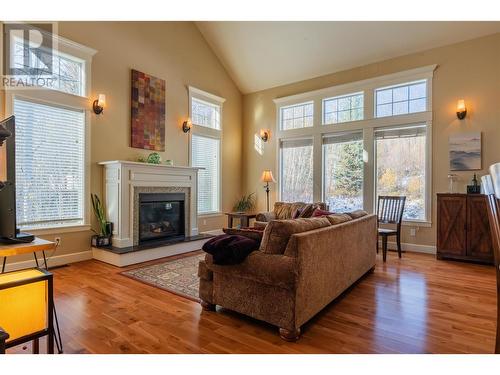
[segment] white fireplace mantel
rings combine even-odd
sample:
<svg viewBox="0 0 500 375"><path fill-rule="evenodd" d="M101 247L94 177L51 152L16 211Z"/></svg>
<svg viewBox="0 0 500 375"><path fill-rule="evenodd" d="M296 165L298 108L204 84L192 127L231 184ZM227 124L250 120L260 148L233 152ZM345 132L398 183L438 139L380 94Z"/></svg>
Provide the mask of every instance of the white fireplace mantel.
<svg viewBox="0 0 500 375"><path fill-rule="evenodd" d="M104 167L104 181L105 201L108 220L113 223L113 246L124 248L134 245L133 231L134 215L134 188L139 187L145 187L160 188L164 187L179 188L188 188L190 200L186 196L186 216L189 215L189 225L186 229L186 236L194 236L198 234L197 219L197 192L198 170L203 168L176 166L157 165L138 162L116 160L98 163Z"/></svg>

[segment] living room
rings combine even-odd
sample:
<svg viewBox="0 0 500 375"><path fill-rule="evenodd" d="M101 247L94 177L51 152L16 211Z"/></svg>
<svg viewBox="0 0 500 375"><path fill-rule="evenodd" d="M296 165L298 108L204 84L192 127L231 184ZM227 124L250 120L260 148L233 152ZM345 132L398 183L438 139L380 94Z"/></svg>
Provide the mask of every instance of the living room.
<svg viewBox="0 0 500 375"><path fill-rule="evenodd" d="M21 353L98 354L491 354L500 352L498 318L500 159L499 101L500 23L487 13L467 22L455 14L432 21L422 15L413 22L395 12L390 22L369 14L356 21L291 15L242 18L241 11L223 16L190 16L188 4L179 5L178 16L136 16L128 5L118 16L106 5L101 16L83 15L79 21L69 14L29 17L13 6L2 22L2 87L0 91L0 245L0 350L9 358Z"/></svg>

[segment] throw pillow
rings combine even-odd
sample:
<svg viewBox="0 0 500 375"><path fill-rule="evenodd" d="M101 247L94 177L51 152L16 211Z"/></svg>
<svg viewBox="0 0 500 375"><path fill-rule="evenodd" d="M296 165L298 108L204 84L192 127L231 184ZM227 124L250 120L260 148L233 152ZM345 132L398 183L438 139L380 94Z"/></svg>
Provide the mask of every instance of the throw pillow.
<svg viewBox="0 0 500 375"><path fill-rule="evenodd" d="M212 255L214 264L225 265L230 265L242 263L250 253L258 249L259 245L259 242L246 237L235 235L229 235L225 234L225 235L216 236L205 243L202 248L205 252Z"/></svg>
<svg viewBox="0 0 500 375"><path fill-rule="evenodd" d="M318 207L314 212L313 211L312 217L319 217L331 215L336 213L325 210L322 210L322 209Z"/></svg>
<svg viewBox="0 0 500 375"><path fill-rule="evenodd" d="M318 205L316 204L306 204L302 209L300 213L299 218L311 218L314 212L318 207Z"/></svg>
<svg viewBox="0 0 500 375"><path fill-rule="evenodd" d="M283 254L285 250L291 235L330 226L330 221L324 217L318 217L314 218L303 218L288 220L274 220L269 223L265 229L263 238L261 242L260 251L270 254Z"/></svg>
<svg viewBox="0 0 500 375"><path fill-rule="evenodd" d="M332 225L336 225L342 223L353 220L348 214L332 214L326 217L330 222Z"/></svg>
<svg viewBox="0 0 500 375"><path fill-rule="evenodd" d="M349 213L347 213L352 219L356 219L367 215L368 213L366 211L362 210L356 210Z"/></svg>
<svg viewBox="0 0 500 375"><path fill-rule="evenodd" d="M229 235L237 235L246 237L259 242L262 240L263 234L265 227L263 228L239 228L241 229L233 228L223 228L223 232Z"/></svg>

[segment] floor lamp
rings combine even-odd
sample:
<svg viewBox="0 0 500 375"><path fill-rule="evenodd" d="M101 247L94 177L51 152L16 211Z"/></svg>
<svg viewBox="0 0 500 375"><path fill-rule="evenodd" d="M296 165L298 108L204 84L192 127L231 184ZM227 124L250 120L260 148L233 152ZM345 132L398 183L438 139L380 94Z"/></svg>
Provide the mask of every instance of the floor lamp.
<svg viewBox="0 0 500 375"><path fill-rule="evenodd" d="M272 174L272 171L270 170L264 170L262 175L261 180L267 184L264 187L266 192L267 212L271 211L270 210L269 203L269 194L270 190L269 185L270 182L276 182Z"/></svg>

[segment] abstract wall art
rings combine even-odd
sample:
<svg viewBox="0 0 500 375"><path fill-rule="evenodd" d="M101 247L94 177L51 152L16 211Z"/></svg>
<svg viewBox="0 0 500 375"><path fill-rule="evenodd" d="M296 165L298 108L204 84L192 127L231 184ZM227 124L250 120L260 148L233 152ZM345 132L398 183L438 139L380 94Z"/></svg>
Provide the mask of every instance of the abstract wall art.
<svg viewBox="0 0 500 375"><path fill-rule="evenodd" d="M165 151L165 80L160 79L136 70L132 70L131 95L131 147L157 151Z"/></svg>
<svg viewBox="0 0 500 375"><path fill-rule="evenodd" d="M462 133L449 136L449 146L450 170L454 171L481 170L481 132L475 132L473 133Z"/></svg>

